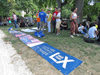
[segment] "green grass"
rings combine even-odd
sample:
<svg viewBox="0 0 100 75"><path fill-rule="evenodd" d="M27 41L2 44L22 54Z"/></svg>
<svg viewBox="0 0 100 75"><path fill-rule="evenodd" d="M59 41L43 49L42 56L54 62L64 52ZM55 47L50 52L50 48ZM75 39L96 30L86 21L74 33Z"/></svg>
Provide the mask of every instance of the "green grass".
<svg viewBox="0 0 100 75"><path fill-rule="evenodd" d="M100 57L99 59L100 55L100 45L99 45L95 43L88 43L84 42L83 37L83 35L78 36L80 37L75 36L75 38L71 38L69 37L70 35L69 30L65 31L61 31L59 36L55 36L57 35L53 33L47 33L47 31L45 31L45 37L41 38L35 37L36 38L37 38L42 41L49 44L50 45L58 49L75 57L83 61L82 65L80 66L71 73L70 75L100 75ZM20 54L22 58L25 62L28 67L29 67L32 72L36 74L37 72L38 74L39 75L61 75L61 73L52 66L40 56L30 48L28 47L17 38L16 38L12 35L10 33L9 34L7 29L11 26L2 26L4 27L0 27L0 29L4 31L4 33L8 36L4 38L5 41L9 41L12 42L13 46L16 50L18 54ZM33 33L27 33L30 34L34 37L34 36ZM53 73L46 73L46 71L49 71ZM21 30L21 28L17 29L20 30ZM13 28L14 30L14 27ZM40 71L37 71L38 70Z"/></svg>

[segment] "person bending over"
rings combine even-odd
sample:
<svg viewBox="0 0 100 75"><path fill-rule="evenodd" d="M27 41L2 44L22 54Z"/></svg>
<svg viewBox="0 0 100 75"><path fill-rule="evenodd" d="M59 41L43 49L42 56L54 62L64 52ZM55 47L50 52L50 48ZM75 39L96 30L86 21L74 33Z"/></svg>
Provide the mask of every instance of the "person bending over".
<svg viewBox="0 0 100 75"><path fill-rule="evenodd" d="M23 20L21 20L21 22L19 24L20 27L26 27L26 26Z"/></svg>
<svg viewBox="0 0 100 75"><path fill-rule="evenodd" d="M68 25L66 21L65 21L62 23L61 24L60 28L61 26L61 30L67 30L68 29Z"/></svg>
<svg viewBox="0 0 100 75"><path fill-rule="evenodd" d="M89 38L96 38L97 39L98 32L97 28L96 28L94 23L91 23L91 27L90 27L88 32L89 36Z"/></svg>

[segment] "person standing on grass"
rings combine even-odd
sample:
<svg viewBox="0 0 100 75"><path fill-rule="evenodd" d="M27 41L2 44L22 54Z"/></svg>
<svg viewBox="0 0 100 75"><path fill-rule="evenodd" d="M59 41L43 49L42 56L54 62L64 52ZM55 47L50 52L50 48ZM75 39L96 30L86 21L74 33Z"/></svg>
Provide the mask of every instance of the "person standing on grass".
<svg viewBox="0 0 100 75"><path fill-rule="evenodd" d="M51 15L50 10L48 10L48 21L47 19L48 23L48 32L51 32L51 25L52 13Z"/></svg>
<svg viewBox="0 0 100 75"><path fill-rule="evenodd" d="M17 28L18 30L17 21L17 17L14 11L13 14L13 18L16 30Z"/></svg>
<svg viewBox="0 0 100 75"><path fill-rule="evenodd" d="M76 34L78 36L80 35L77 34L78 30L78 26L77 21L76 21L79 16L77 16L76 11L77 13L77 8L73 8L72 11L72 13L70 17L71 23L71 28L70 29L71 35L69 36L73 38L75 36L72 36Z"/></svg>
<svg viewBox="0 0 100 75"><path fill-rule="evenodd" d="M56 21L56 17L58 13L58 8L55 8L55 10L52 16L53 17L52 21L53 29L53 33L55 33Z"/></svg>
<svg viewBox="0 0 100 75"><path fill-rule="evenodd" d="M17 23L19 26L20 20L19 15L17 15Z"/></svg>
<svg viewBox="0 0 100 75"><path fill-rule="evenodd" d="M61 11L60 13L61 9L59 7L58 12L58 13L56 17L56 24L57 34L55 35L59 35L60 34L60 30L61 20L60 21L61 15Z"/></svg>
<svg viewBox="0 0 100 75"><path fill-rule="evenodd" d="M47 23L48 17L48 10L46 13L45 23L45 27L47 27L48 21Z"/></svg>
<svg viewBox="0 0 100 75"><path fill-rule="evenodd" d="M40 32L41 30L42 25L43 26L42 31L43 29L43 34L44 32L45 23L46 13L45 14L44 10L43 8L41 12L39 12L40 22Z"/></svg>
<svg viewBox="0 0 100 75"><path fill-rule="evenodd" d="M37 20L37 25L39 31L40 25L40 20L39 16L39 12L38 10L36 14Z"/></svg>

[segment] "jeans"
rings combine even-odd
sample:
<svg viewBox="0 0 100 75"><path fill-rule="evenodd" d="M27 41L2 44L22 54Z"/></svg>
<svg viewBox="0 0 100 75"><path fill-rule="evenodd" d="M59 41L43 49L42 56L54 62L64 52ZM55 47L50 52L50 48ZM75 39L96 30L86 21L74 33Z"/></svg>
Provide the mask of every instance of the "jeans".
<svg viewBox="0 0 100 75"><path fill-rule="evenodd" d="M87 27L85 27L85 31L87 34Z"/></svg>
<svg viewBox="0 0 100 75"><path fill-rule="evenodd" d="M53 28L53 32L55 32L56 26L56 20L53 20L52 22Z"/></svg>
<svg viewBox="0 0 100 75"><path fill-rule="evenodd" d="M39 29L40 26L40 22L37 22L37 26Z"/></svg>
<svg viewBox="0 0 100 75"><path fill-rule="evenodd" d="M48 21L48 32L51 32L51 24L50 26L51 21Z"/></svg>
<svg viewBox="0 0 100 75"><path fill-rule="evenodd" d="M40 24L40 30L41 32L41 27L44 34L44 29L45 25L44 21L41 21ZM42 27L43 25L43 29Z"/></svg>
<svg viewBox="0 0 100 75"><path fill-rule="evenodd" d="M18 29L17 20L14 20L15 28Z"/></svg>

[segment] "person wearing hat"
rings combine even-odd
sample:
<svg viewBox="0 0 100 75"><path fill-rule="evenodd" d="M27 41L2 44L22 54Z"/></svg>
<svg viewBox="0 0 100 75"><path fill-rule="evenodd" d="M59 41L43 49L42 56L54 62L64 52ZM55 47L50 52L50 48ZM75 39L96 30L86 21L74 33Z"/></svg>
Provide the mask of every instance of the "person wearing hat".
<svg viewBox="0 0 100 75"><path fill-rule="evenodd" d="M58 13L56 17L56 24L57 34L55 35L59 35L60 34L60 30L61 20L60 21L61 15L61 9L59 7L58 12Z"/></svg>

